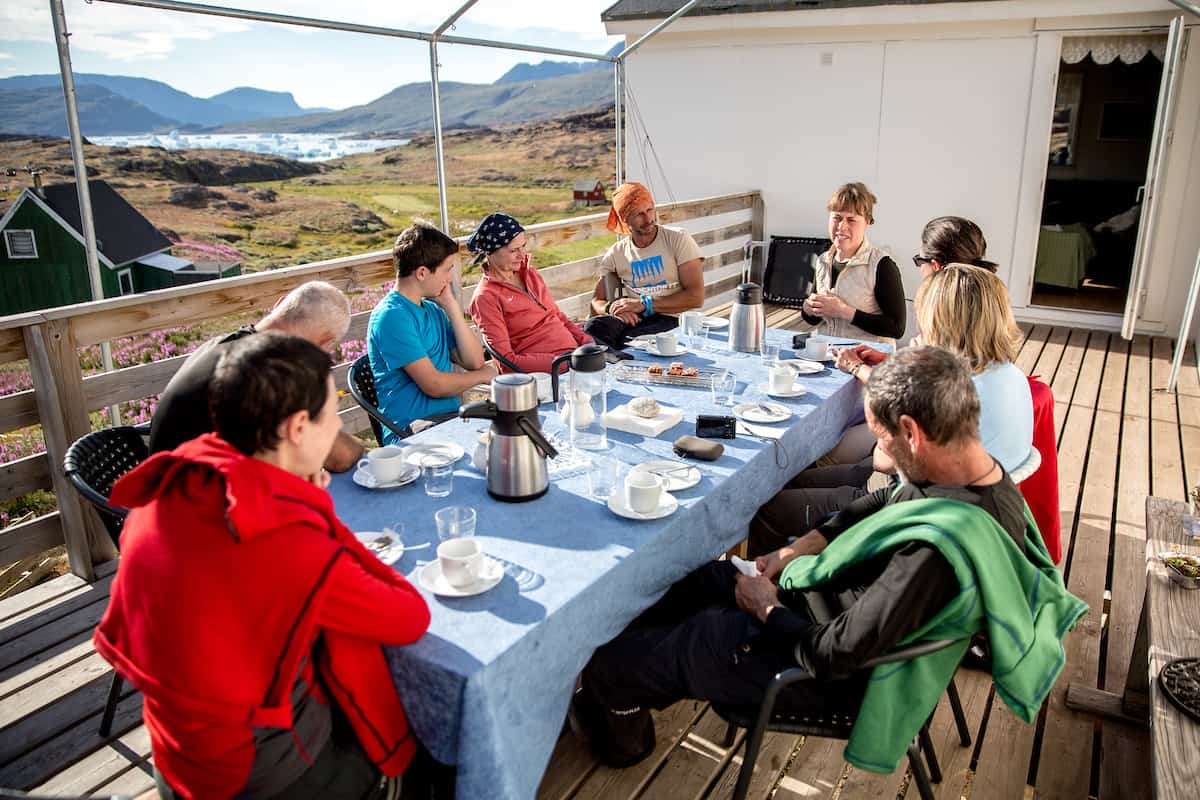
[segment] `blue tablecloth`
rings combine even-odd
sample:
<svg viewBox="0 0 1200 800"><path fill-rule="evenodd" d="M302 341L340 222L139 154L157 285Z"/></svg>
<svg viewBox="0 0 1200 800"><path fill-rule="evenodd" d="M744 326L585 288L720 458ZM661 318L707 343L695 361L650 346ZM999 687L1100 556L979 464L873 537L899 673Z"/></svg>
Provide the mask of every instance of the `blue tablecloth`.
<svg viewBox="0 0 1200 800"><path fill-rule="evenodd" d="M485 493L485 477L472 467L469 456L485 423L452 421L413 437L412 441L455 441L468 451L457 467L451 497L427 498L419 481L402 489L374 492L355 486L347 475L336 476L330 488L339 515L354 531L380 530L395 519L406 522L405 544L437 543L433 512L446 505L466 504L478 510L477 537L485 551L507 566L501 585L477 597L446 599L424 591L433 615L429 633L412 646L387 648L394 679L417 736L440 762L457 764L459 798L533 798L563 724L575 679L595 648L612 638L677 580L743 539L753 513L794 475L836 444L845 425L861 412L861 384L833 368L799 378L809 392L785 403L795 412L779 445L741 437L723 442L726 453L717 462L695 462L704 477L697 487L676 493L681 507L673 515L656 521L629 521L589 498L585 472L554 478L547 494L536 501L516 504L498 503ZM680 434L693 433L696 413L731 413L714 406L709 390L610 382L609 408L647 393L685 410L684 421L654 440L610 430L611 455L628 465L659 458L675 458L671 444ZM758 355L701 352L673 358L694 366L721 366L737 375L737 400L765 398L753 387L767 379ZM416 584L417 563L435 558L432 547L408 553L394 566ZM543 426L549 434L563 431L552 405L543 405ZM767 339L789 346L792 332L770 330Z"/></svg>

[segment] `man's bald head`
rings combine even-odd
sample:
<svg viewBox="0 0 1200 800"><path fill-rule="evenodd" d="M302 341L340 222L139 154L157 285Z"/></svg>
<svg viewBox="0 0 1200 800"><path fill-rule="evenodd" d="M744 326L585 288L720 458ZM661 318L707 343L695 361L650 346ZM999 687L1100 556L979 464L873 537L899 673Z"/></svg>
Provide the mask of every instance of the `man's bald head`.
<svg viewBox="0 0 1200 800"><path fill-rule="evenodd" d="M327 351L332 351L346 334L350 320L350 302L343 292L331 284L321 281L309 281L294 289L281 299L267 316L255 326L258 331L272 330L303 338Z"/></svg>

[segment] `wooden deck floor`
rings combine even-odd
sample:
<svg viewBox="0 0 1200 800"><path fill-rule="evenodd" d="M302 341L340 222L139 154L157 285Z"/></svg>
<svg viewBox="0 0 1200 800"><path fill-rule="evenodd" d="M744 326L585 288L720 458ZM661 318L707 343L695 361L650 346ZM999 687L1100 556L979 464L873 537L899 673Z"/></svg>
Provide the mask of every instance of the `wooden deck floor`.
<svg viewBox="0 0 1200 800"><path fill-rule="evenodd" d="M1063 695L1068 681L1103 688L1122 687L1144 588L1144 497L1149 494L1183 500L1187 476L1200 472L1200 393L1194 353L1189 352L1177 394L1154 391L1165 384L1171 356L1171 341L1141 337L1131 343L1106 333L1028 325L1019 366L1051 384L1056 398L1066 579L1069 587L1093 609L1068 638L1068 664L1036 725L1021 724L993 694L987 676L962 669L956 678L975 741L970 748L959 748L945 704L935 715L934 737L945 778L937 790L943 798L1138 798L1146 796L1149 741L1144 731L1097 721L1064 708ZM119 709L111 738L103 742L98 735L99 717L112 671L90 646L90 634L105 608L113 567L108 566L93 586L67 575L0 603L0 786L61 795L138 794L152 788L148 734L140 723L141 696L128 692ZM572 736L563 736L543 782L539 799L728 797L740 762L720 745L725 727L703 703L684 702L658 714L659 749L639 767L617 771L598 766ZM764 743L752 798L899 797L909 792L906 773L880 776L852 769L841 758L843 742L774 734ZM768 316L769 325L789 328L797 315L777 309Z"/></svg>

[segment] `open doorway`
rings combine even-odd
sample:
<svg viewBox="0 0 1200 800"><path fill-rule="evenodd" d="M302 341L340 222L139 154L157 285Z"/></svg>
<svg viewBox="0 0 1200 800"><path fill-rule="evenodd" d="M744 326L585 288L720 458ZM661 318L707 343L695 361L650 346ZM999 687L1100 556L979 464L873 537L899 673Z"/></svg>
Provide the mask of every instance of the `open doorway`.
<svg viewBox="0 0 1200 800"><path fill-rule="evenodd" d="M1033 305L1121 314L1125 309L1135 251L1167 36L1142 35L1064 38L1053 119L1031 301Z"/></svg>

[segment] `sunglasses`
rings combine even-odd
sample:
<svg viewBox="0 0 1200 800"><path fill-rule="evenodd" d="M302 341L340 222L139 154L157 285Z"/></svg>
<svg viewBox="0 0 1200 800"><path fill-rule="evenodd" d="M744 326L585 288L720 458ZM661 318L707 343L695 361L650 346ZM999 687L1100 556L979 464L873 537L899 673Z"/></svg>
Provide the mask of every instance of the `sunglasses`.
<svg viewBox="0 0 1200 800"><path fill-rule="evenodd" d="M912 255L912 260L915 266L919 268L925 264L932 264L935 260L934 258L920 255L920 254Z"/></svg>

